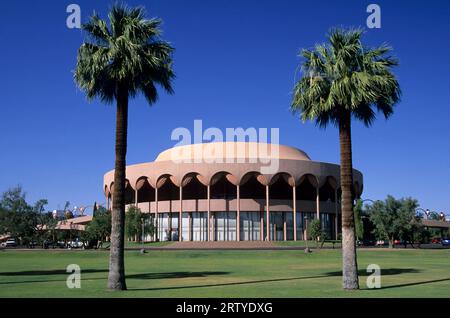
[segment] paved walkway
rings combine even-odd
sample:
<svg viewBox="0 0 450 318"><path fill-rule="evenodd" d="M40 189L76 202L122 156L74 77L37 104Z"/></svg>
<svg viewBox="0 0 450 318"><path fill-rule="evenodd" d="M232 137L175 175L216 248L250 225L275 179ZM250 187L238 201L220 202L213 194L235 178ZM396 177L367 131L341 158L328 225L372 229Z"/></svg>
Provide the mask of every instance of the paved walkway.
<svg viewBox="0 0 450 318"><path fill-rule="evenodd" d="M146 246L144 250L304 250L304 247L298 246L279 246L269 241L222 241L198 242L200 241L193 242L173 242L166 245L160 246ZM142 248L126 248L129 250L139 250Z"/></svg>
<svg viewBox="0 0 450 318"><path fill-rule="evenodd" d="M239 242L235 241L204 241L200 242L175 242L164 247L167 249L271 249L279 247L275 245L271 242L265 241L243 241Z"/></svg>
<svg viewBox="0 0 450 318"><path fill-rule="evenodd" d="M304 247L300 246L280 246L268 241L239 241L241 242L233 241L201 241L191 242L185 241L187 242L169 242L165 245L155 246L144 245L144 249L149 251L152 250L304 250ZM25 248L8 248L8 250L30 251L37 250L44 250L41 248L35 248L31 249ZM134 247L126 247L125 250L141 250L143 247L136 246ZM47 250L70 251L69 249L61 249L49 249ZM73 251L81 251L84 249L70 249Z"/></svg>

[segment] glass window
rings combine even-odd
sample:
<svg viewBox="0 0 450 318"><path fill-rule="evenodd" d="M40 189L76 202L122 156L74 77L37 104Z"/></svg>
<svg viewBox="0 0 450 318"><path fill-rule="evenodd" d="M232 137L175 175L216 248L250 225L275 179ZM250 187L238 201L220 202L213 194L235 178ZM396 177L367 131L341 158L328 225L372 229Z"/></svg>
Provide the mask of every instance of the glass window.
<svg viewBox="0 0 450 318"><path fill-rule="evenodd" d="M296 226L297 236L297 240L303 240L304 238L304 229L303 216L301 212L296 212Z"/></svg>
<svg viewBox="0 0 450 318"><path fill-rule="evenodd" d="M331 219L332 217L333 216L328 213L323 213L320 215L321 221L321 225L323 230L325 231L327 240L328 239L332 239L333 238L332 235L334 232L333 228L332 227L332 223L333 223Z"/></svg>
<svg viewBox="0 0 450 318"><path fill-rule="evenodd" d="M282 241L284 240L284 221L283 212L271 212L270 215L270 238L271 240Z"/></svg>
<svg viewBox="0 0 450 318"><path fill-rule="evenodd" d="M261 229L261 225L260 221L261 217L260 212L240 212L240 240L250 241L261 240L261 235L260 231Z"/></svg>
<svg viewBox="0 0 450 318"><path fill-rule="evenodd" d="M293 219L293 212L285 212L286 231L286 239L289 240L293 240L294 238Z"/></svg>
<svg viewBox="0 0 450 318"><path fill-rule="evenodd" d="M194 241L206 241L207 237L207 212L192 212L191 217L191 239Z"/></svg>
<svg viewBox="0 0 450 318"><path fill-rule="evenodd" d="M182 215L182 240L184 241L188 241L189 239L189 213L184 212Z"/></svg>
<svg viewBox="0 0 450 318"><path fill-rule="evenodd" d="M214 224L215 240L220 241L225 241L236 240L236 212L214 212Z"/></svg>

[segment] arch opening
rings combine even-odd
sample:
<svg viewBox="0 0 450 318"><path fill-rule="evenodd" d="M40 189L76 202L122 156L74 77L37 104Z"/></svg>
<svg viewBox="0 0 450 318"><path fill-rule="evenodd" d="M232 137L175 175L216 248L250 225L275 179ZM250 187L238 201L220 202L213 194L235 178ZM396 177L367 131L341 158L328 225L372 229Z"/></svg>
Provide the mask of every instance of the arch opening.
<svg viewBox="0 0 450 318"><path fill-rule="evenodd" d="M179 198L179 190L177 186L173 183L172 178L168 177L163 177L165 178L164 182L158 189L158 200L161 201L174 200L178 200Z"/></svg>
<svg viewBox="0 0 450 318"><path fill-rule="evenodd" d="M335 191L328 180L320 187L319 192L319 197L321 202L335 202Z"/></svg>
<svg viewBox="0 0 450 318"><path fill-rule="evenodd" d="M155 201L155 190L149 183L147 178L140 178L136 184L137 193L138 197L138 203L145 202L151 202Z"/></svg>
<svg viewBox="0 0 450 318"><path fill-rule="evenodd" d="M226 173L221 173L212 178L213 181L210 187L210 191L211 199L235 199L237 196L237 191L236 186L232 184L229 180L230 174Z"/></svg>
<svg viewBox="0 0 450 318"><path fill-rule="evenodd" d="M300 183L296 188L296 192L297 200L304 200L315 201L316 199L317 193L315 185L313 185L311 181L311 177L316 178L314 176L310 175L306 175L306 177L302 179Z"/></svg>
<svg viewBox="0 0 450 318"><path fill-rule="evenodd" d="M135 203L135 191L131 186L128 180L126 180L125 187L125 204L128 204Z"/></svg>
<svg viewBox="0 0 450 318"><path fill-rule="evenodd" d="M276 180L270 185L270 199L283 200L292 200L292 187L291 187L288 182L288 178L291 176L287 174L282 174L275 176Z"/></svg>
<svg viewBox="0 0 450 318"><path fill-rule="evenodd" d="M207 187L200 182L197 175L194 176L193 175L191 179L192 180L188 181L185 179L183 180L188 182L184 185L182 190L183 200L205 199L207 198Z"/></svg>
<svg viewBox="0 0 450 318"><path fill-rule="evenodd" d="M243 199L265 199L265 187L258 179L258 177L262 175L255 173L250 173L252 174L248 174L242 178L244 183L240 185L240 197Z"/></svg>

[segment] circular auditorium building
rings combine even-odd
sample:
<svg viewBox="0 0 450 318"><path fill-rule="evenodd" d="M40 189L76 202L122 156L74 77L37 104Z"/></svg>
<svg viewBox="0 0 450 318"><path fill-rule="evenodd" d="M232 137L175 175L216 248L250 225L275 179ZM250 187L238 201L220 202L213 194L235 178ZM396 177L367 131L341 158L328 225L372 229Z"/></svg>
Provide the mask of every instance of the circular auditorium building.
<svg viewBox="0 0 450 318"><path fill-rule="evenodd" d="M302 240L308 237L309 222L319 218L329 240L338 238L340 226L340 165L312 161L306 153L296 148L281 145L246 142L215 142L174 147L159 154L155 161L126 166L126 200L127 208L133 205L138 206L143 213L150 213L157 230L153 239L157 240L204 241L228 241L269 240L273 241ZM114 169L104 175L104 191L107 201L107 208L111 207L114 184ZM360 198L363 187L363 175L354 169L353 177L354 181L353 190L355 198Z"/></svg>

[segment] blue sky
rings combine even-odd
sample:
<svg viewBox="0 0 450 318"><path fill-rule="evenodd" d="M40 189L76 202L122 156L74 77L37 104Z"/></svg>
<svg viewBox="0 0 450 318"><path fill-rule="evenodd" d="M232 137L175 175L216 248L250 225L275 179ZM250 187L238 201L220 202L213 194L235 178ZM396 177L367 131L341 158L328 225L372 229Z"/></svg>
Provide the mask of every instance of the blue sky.
<svg viewBox="0 0 450 318"><path fill-rule="evenodd" d="M129 1L129 5L145 5L149 16L163 18L163 37L175 46L174 67L177 77L174 83L175 95L161 94L159 102L150 108L141 97L131 101L130 107L127 163L131 164L153 160L159 152L175 144L169 137L175 127L193 128L194 119L202 119L204 127L276 127L280 128L280 143L297 147L307 152L313 160L339 163L338 133L334 127L323 130L310 123L302 123L290 113L289 107L296 68L300 60L297 56L299 50L324 41L327 31L334 26L365 26L367 5L374 2L381 6L382 29L367 29L364 40L369 46L387 42L393 46L401 66L395 70L404 93L393 117L387 121L380 117L369 130L355 122L353 130L354 167L363 172L365 179L364 198L381 199L387 195L416 197L423 208L450 213L450 79L450 64L448 56L450 49L450 1L336 1L176 0ZM112 1L3 1L0 16L0 111L0 192L21 183L31 201L46 197L49 201L48 209L62 208L66 200L78 206L104 201L102 190L103 174L114 167L114 128L115 108L96 101L89 103L74 83L72 74L76 61L76 52L84 37L81 30L66 28L66 7L71 3L80 4L83 22L95 10L105 17Z"/></svg>

